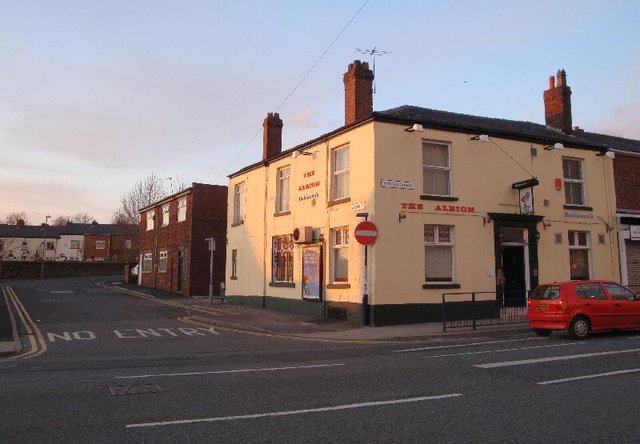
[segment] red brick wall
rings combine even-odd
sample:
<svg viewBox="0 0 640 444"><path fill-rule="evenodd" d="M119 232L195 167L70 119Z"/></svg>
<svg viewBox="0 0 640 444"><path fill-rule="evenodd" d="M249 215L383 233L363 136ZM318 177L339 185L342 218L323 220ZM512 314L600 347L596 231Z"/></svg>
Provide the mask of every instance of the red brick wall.
<svg viewBox="0 0 640 444"><path fill-rule="evenodd" d="M110 244L110 235L86 235L84 245L84 260L89 261L102 261L109 258ZM96 241L103 241L105 248L101 249L96 248Z"/></svg>
<svg viewBox="0 0 640 444"><path fill-rule="evenodd" d="M214 293L219 295L219 283L224 281L226 229L226 217L227 187L215 185L194 184L187 195L179 194L169 201L164 201L153 208L156 217L154 230L146 231L146 211L143 215L140 227L140 253L153 252L153 265L151 273L142 273L142 285L148 287L174 292L181 292L184 296L207 295L209 282L209 262L210 256L204 239L210 237L216 238L218 248L214 256ZM178 202L183 196L187 198L186 221L177 222ZM167 251L167 272L158 272L159 251ZM169 218L170 222L167 226L162 226L162 205L170 204ZM180 262L181 253L183 258L181 267Z"/></svg>
<svg viewBox="0 0 640 444"><path fill-rule="evenodd" d="M620 210L640 210L640 157L627 155L616 153L616 157L613 163L614 169L615 186L617 207Z"/></svg>

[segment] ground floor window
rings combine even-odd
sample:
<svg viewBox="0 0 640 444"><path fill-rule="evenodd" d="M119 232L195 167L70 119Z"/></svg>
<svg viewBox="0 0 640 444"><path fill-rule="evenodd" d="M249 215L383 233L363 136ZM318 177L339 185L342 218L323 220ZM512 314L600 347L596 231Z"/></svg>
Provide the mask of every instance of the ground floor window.
<svg viewBox="0 0 640 444"><path fill-rule="evenodd" d="M454 247L453 226L437 225L424 225L425 264L425 282L453 282L453 251Z"/></svg>
<svg viewBox="0 0 640 444"><path fill-rule="evenodd" d="M331 230L331 274L333 282L348 282L348 250L349 236L348 227L339 227Z"/></svg>
<svg viewBox="0 0 640 444"><path fill-rule="evenodd" d="M569 231L568 237L570 260L570 280L586 280L590 279L590 271L589 256L590 252L589 237L589 232Z"/></svg>
<svg viewBox="0 0 640 444"><path fill-rule="evenodd" d="M142 270L143 273L148 273L152 271L152 253L144 253L143 257Z"/></svg>
<svg viewBox="0 0 640 444"><path fill-rule="evenodd" d="M293 235L288 235L272 236L272 282L280 282L293 283Z"/></svg>
<svg viewBox="0 0 640 444"><path fill-rule="evenodd" d="M168 256L168 252L165 250L159 252L158 268L158 272L166 272L167 270Z"/></svg>

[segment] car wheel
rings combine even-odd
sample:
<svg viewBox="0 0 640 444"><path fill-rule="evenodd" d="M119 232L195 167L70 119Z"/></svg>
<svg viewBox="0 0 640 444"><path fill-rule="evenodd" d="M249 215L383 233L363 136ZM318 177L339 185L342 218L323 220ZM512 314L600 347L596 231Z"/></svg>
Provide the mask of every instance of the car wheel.
<svg viewBox="0 0 640 444"><path fill-rule="evenodd" d="M588 337L590 333L590 322L586 317L582 316L576 316L571 323L569 329L569 334L574 338L579 340L584 339Z"/></svg>
<svg viewBox="0 0 640 444"><path fill-rule="evenodd" d="M535 334L539 336L546 337L550 336L552 332L551 330L541 329L534 329Z"/></svg>

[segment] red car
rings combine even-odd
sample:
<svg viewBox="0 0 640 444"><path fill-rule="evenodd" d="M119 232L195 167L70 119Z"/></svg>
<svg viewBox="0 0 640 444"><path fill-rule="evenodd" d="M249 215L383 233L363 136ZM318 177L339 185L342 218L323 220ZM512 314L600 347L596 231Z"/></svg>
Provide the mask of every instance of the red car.
<svg viewBox="0 0 640 444"><path fill-rule="evenodd" d="M640 295L617 283L609 281L576 281L541 284L530 295L528 301L528 320L529 324L539 336L549 336L553 330L567 330L571 336L577 339L585 339L591 331L616 330L640 328Z"/></svg>

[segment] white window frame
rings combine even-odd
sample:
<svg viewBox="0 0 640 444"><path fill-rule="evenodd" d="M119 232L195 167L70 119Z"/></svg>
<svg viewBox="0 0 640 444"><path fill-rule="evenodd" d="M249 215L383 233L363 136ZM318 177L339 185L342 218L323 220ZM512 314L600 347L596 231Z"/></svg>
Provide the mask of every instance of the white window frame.
<svg viewBox="0 0 640 444"><path fill-rule="evenodd" d="M187 199L188 198L184 197L178 200L177 215L177 220L178 222L182 222L186 220L187 210Z"/></svg>
<svg viewBox="0 0 640 444"><path fill-rule="evenodd" d="M154 229L154 225L155 217L153 209L152 211L148 211L146 214L146 230L149 231Z"/></svg>
<svg viewBox="0 0 640 444"><path fill-rule="evenodd" d="M422 151L422 179L423 183L422 190L422 195L429 196L443 196L448 197L452 196L451 164L451 148L450 143L440 141L428 140L423 140L421 145ZM447 148L446 149L447 155L447 166L426 164L425 155L424 157L425 147L429 145L435 145ZM426 190L428 182L427 179L429 171L438 172L446 172L447 188L446 194L438 194L434 192L427 192L432 190Z"/></svg>
<svg viewBox="0 0 640 444"><path fill-rule="evenodd" d="M130 250L132 249L132 241L131 239L127 239L124 244L125 248L125 249Z"/></svg>
<svg viewBox="0 0 640 444"><path fill-rule="evenodd" d="M151 273L153 268L153 253L149 252L143 254L142 269L142 273Z"/></svg>
<svg viewBox="0 0 640 444"><path fill-rule="evenodd" d="M245 211L246 189L245 182L241 182L234 185L234 211L233 224L240 224L244 222L245 218Z"/></svg>
<svg viewBox="0 0 640 444"><path fill-rule="evenodd" d="M168 259L168 251L166 250L160 250L159 252L158 267L158 272L161 273L166 273L167 271Z"/></svg>
<svg viewBox="0 0 640 444"><path fill-rule="evenodd" d="M331 229L331 283L340 284L348 283L349 277L349 249L349 226L344 226L342 227L338 227ZM346 257L346 276L336 277L337 259L340 256Z"/></svg>
<svg viewBox="0 0 640 444"><path fill-rule="evenodd" d="M166 226L169 225L170 221L170 204L166 204L162 206L162 226Z"/></svg>
<svg viewBox="0 0 640 444"><path fill-rule="evenodd" d="M95 242L95 246L96 250L105 250L106 248L106 241L104 240L96 240Z"/></svg>
<svg viewBox="0 0 640 444"><path fill-rule="evenodd" d="M569 256L570 279L591 279L592 273L592 258L591 249L590 232L585 231L573 230L568 230L568 236ZM571 250L587 250L587 267L588 277L583 277L577 278L572 276L571 265ZM585 234L585 245L579 245L579 234Z"/></svg>
<svg viewBox="0 0 640 444"><path fill-rule="evenodd" d="M345 145L340 147L333 149L331 153L331 200L333 201L350 198L350 145ZM344 155L345 151L348 158L346 167L336 171L336 162L339 152ZM341 194L339 191L338 183L344 183L344 189Z"/></svg>
<svg viewBox="0 0 640 444"><path fill-rule="evenodd" d="M277 169L276 202L276 213L280 213L289 211L290 205L290 165L287 165Z"/></svg>
<svg viewBox="0 0 640 444"><path fill-rule="evenodd" d="M434 240L429 242L423 232L425 249L424 256L425 263L424 272L425 273L424 277L427 284L450 284L455 282L455 228L453 225L435 224L424 224L423 230L426 231L426 227L433 227L434 233ZM428 257L427 259L428 250L435 248L446 248L451 250L451 262L450 267L451 271L451 275L450 279L444 279L436 280L427 276L427 271ZM440 240L440 229L445 228L449 229L449 240L448 242Z"/></svg>
<svg viewBox="0 0 640 444"><path fill-rule="evenodd" d="M563 179L565 184L565 205L586 206L587 204L587 200L585 183L584 166L584 160L579 158L563 157L562 160L563 175ZM579 165L580 179L569 178L565 176L565 172L564 165L565 161L572 162L577 162ZM573 202L569 202L569 196L567 195L568 191L567 184L574 185L580 185L580 189L581 193L579 197L580 197L581 201L580 203Z"/></svg>

